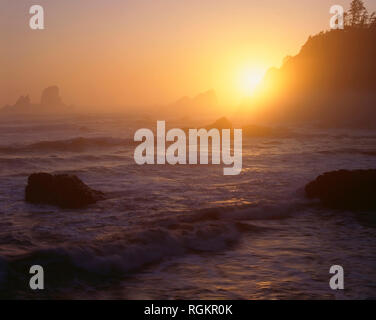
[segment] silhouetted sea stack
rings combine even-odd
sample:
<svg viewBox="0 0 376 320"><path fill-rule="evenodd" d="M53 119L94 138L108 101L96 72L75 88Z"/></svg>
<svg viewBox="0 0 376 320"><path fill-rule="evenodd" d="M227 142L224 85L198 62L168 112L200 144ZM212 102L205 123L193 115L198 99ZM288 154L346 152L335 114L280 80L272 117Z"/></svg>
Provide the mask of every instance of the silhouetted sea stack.
<svg viewBox="0 0 376 320"><path fill-rule="evenodd" d="M14 105L7 105L0 109L0 113L13 114L52 114L56 113L59 114L68 112L72 112L72 106L66 106L61 98L60 93L59 87L55 86L51 86L44 89L42 93L40 103L38 104L32 104L29 95L22 96L18 99Z"/></svg>
<svg viewBox="0 0 376 320"><path fill-rule="evenodd" d="M92 189L82 182L77 176L64 174L54 175L46 173L36 173L29 176L27 185L25 191L25 200L30 203L55 205L64 208L81 208L104 199L104 193Z"/></svg>
<svg viewBox="0 0 376 320"><path fill-rule="evenodd" d="M310 198L319 198L324 206L335 209L358 211L362 210L371 211L376 211L376 169L371 169L369 170L342 170L324 173L308 184L305 186L306 195Z"/></svg>
<svg viewBox="0 0 376 320"><path fill-rule="evenodd" d="M41 100L41 106L50 107L60 107L64 106L64 104L60 96L59 88L56 86L51 86L49 87L44 89L42 93Z"/></svg>
<svg viewBox="0 0 376 320"><path fill-rule="evenodd" d="M217 120L213 123L207 126L206 128L209 129L215 128L219 130L225 129L229 129L233 128L233 126L231 122L225 117L223 117Z"/></svg>
<svg viewBox="0 0 376 320"><path fill-rule="evenodd" d="M4 108L0 109L1 112L7 112L7 113L15 111L23 113L26 113L31 112L33 105L31 104L30 97L27 95L23 96L20 96L14 105L6 105Z"/></svg>
<svg viewBox="0 0 376 320"><path fill-rule="evenodd" d="M165 107L165 109L169 114L172 110L175 115L177 115L180 117L193 116L201 116L205 115L210 117L217 113L218 105L218 101L216 93L214 90L209 90L199 94L194 97L188 97L186 96L181 98L175 102Z"/></svg>

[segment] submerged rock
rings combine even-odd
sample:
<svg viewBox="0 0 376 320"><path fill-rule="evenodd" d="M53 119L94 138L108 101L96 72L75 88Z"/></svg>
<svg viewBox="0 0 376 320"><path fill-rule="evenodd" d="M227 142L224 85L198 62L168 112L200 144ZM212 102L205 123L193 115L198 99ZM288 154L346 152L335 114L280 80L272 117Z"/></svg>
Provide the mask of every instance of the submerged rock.
<svg viewBox="0 0 376 320"><path fill-rule="evenodd" d="M353 210L353 211L366 210L376 211L376 169L371 169L369 170L342 170L325 173L306 185L305 189L306 195L310 198L319 198L323 205L334 209Z"/></svg>
<svg viewBox="0 0 376 320"><path fill-rule="evenodd" d="M47 173L36 173L29 176L27 185L25 189L25 201L32 203L43 203L58 206L62 208L81 208L104 199L104 194L99 191L93 190L80 180L77 176L65 174L52 175Z"/></svg>

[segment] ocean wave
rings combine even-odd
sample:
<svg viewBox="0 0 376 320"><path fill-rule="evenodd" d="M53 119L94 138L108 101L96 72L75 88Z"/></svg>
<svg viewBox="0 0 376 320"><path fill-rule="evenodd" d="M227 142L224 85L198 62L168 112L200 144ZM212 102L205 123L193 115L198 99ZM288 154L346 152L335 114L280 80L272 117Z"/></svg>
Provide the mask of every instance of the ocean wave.
<svg viewBox="0 0 376 320"><path fill-rule="evenodd" d="M338 149L331 149L318 151L318 153L325 154L329 154L333 155L340 154L358 154L363 155L376 156L376 149L367 150L363 149L351 148L340 148Z"/></svg>
<svg viewBox="0 0 376 320"><path fill-rule="evenodd" d="M0 146L0 153L4 153L7 154L11 153L34 152L44 152L48 151L69 152L81 152L89 149L98 148L102 148L119 147L128 146L134 143L132 139L126 139L107 137L101 137L89 138L79 137L65 140L45 141L41 141L34 143L26 145L10 146Z"/></svg>
<svg viewBox="0 0 376 320"><path fill-rule="evenodd" d="M266 227L261 227L255 224L250 220L263 219L280 219L285 218L298 211L301 203L294 206L290 204L283 208L279 205L252 205L232 207L220 207L194 211L184 214L172 215L152 221L145 220L140 226L118 232L101 235L98 239L87 243L67 246L40 248L21 256L4 258L0 258L0 281L7 290L23 285L28 273L28 268L33 265L42 265L49 276L49 285L54 288L69 286L72 280L77 280L85 283L95 281L107 280L131 275L142 270L149 265L159 263L165 259L189 254L212 253L230 249L237 244L244 233L266 232L271 231Z"/></svg>
<svg viewBox="0 0 376 320"><path fill-rule="evenodd" d="M46 131L48 132L57 131L61 131L74 130L79 131L82 126L77 125L73 124L57 122L53 123L47 123L31 124L27 122L23 123L22 121L13 122L15 123L13 125L9 125L10 121L2 123L0 128L0 132L9 133L29 133L42 132Z"/></svg>
<svg viewBox="0 0 376 320"><path fill-rule="evenodd" d="M189 217L184 217L183 219L200 222L200 221L211 220L237 221L250 220L260 220L283 219L288 217L305 207L306 203L304 202L296 202L292 201L291 203L282 204L274 205L276 204L258 203L235 206L228 206L211 208L199 210Z"/></svg>
<svg viewBox="0 0 376 320"><path fill-rule="evenodd" d="M39 249L24 256L1 261L0 270L0 280L3 284L2 287L6 290L11 290L25 285L24 279L28 274L28 268L33 265L41 265L49 276L49 287L69 286L72 280L87 282L106 280L129 275L148 265L157 263L166 258L183 255L190 252L212 252L227 248L232 243L237 241L239 233L236 227L216 224L194 228L182 228L178 230L157 228L135 234L130 234L106 243L91 243L85 246L46 248Z"/></svg>

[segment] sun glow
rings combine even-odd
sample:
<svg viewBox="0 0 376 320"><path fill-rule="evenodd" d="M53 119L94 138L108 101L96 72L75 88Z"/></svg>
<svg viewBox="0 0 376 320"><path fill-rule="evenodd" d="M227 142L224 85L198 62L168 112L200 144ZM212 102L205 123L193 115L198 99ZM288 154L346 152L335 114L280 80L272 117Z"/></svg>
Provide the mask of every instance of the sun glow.
<svg viewBox="0 0 376 320"><path fill-rule="evenodd" d="M250 96L254 94L256 90L259 86L261 82L264 77L266 71L264 69L260 68L246 68L239 72L238 83L239 89L241 93L245 96Z"/></svg>

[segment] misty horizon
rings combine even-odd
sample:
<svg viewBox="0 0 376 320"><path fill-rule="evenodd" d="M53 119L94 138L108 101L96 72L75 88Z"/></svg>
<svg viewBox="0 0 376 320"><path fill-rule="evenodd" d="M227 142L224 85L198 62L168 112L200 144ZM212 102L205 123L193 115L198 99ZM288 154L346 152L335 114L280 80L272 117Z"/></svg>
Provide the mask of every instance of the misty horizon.
<svg viewBox="0 0 376 320"><path fill-rule="evenodd" d="M314 3L293 1L286 5L271 0L255 7L251 1L207 1L202 8L195 0L187 3L165 0L149 7L142 3L112 0L111 6L105 11L106 4L97 2L93 9L85 12L85 5L76 6L74 1L67 1L63 4L45 3L47 29L35 32L23 27L26 21L23 12L28 12L28 1L3 2L2 12L7 12L11 19L4 17L3 22L9 25L2 37L4 45L3 57L7 62L0 94L0 105L13 104L20 95L29 94L33 101L39 97L41 90L50 85L58 85L63 92L67 104L98 107L109 106L123 107L134 106L167 105L184 96L193 96L211 89L217 92L219 103L224 106L236 106L247 96L240 83L243 71L248 69L259 74L273 67L280 67L287 55L296 55L308 37L328 28L330 0L323 0ZM95 12L102 8L102 15L111 15L112 24L102 25ZM164 21L168 9L175 10L176 19ZM372 1L364 1L370 12L375 11L376 7ZM266 28L259 16L269 19L272 23ZM236 13L238 23L234 24L228 12ZM139 13L140 19L127 19L127 15ZM149 36L157 37L162 42L150 43ZM65 16L70 18L70 24L63 24ZM210 12L217 13L217 19L211 19ZM282 12L283 20L277 17L275 12ZM344 7L348 7L348 1L339 1ZM28 55L23 49L24 45L30 48ZM59 34L59 42L54 40L54 34ZM97 53L86 58L93 50ZM96 34L95 43L91 34ZM301 22L311 21L312 25ZM226 49L231 42L231 50ZM78 73L80 77L70 77ZM201 54L195 54L197 48ZM64 68L59 67L64 61ZM51 67L44 68L45 63ZM148 46L154 47L149 51Z"/></svg>

